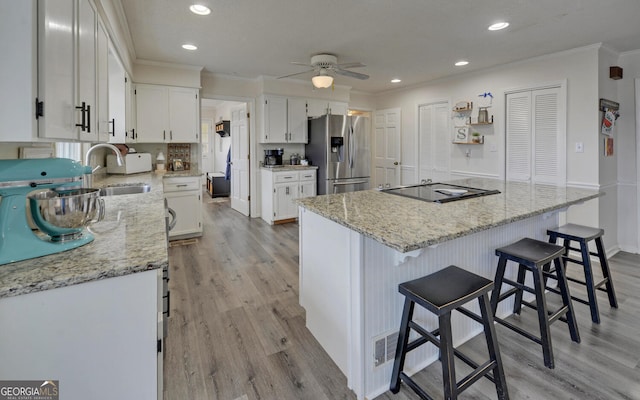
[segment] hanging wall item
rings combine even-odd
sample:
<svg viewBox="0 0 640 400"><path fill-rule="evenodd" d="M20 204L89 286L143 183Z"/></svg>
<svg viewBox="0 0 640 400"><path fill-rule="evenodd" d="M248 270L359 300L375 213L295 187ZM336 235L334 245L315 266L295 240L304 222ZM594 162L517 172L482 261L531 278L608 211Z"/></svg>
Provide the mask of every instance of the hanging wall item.
<svg viewBox="0 0 640 400"><path fill-rule="evenodd" d="M469 134L470 128L467 126L457 126L459 127L454 127L454 138L453 143L468 143L470 142L469 138Z"/></svg>
<svg viewBox="0 0 640 400"><path fill-rule="evenodd" d="M606 137L604 140L604 153L605 157L612 156L614 155L614 139L611 137Z"/></svg>

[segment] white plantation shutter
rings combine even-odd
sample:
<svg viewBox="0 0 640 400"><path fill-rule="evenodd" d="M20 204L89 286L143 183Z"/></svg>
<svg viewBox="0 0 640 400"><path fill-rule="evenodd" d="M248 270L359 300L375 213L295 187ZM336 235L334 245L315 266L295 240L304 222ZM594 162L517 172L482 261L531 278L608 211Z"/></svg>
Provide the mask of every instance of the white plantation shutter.
<svg viewBox="0 0 640 400"><path fill-rule="evenodd" d="M529 181L537 183L545 183L561 185L565 184L565 136L562 113L566 111L561 103L560 88L556 87L508 94L506 99L507 105L507 127L506 138L507 142L506 173L507 180Z"/></svg>
<svg viewBox="0 0 640 400"><path fill-rule="evenodd" d="M532 99L534 112L532 129L535 145L535 149L533 161L533 182L558 184L560 150L558 141L559 135L558 90L554 88L552 89L539 90L532 93Z"/></svg>
<svg viewBox="0 0 640 400"><path fill-rule="evenodd" d="M506 153L507 165L506 172L507 180L529 181L531 178L531 92L526 92L507 94L507 110Z"/></svg>

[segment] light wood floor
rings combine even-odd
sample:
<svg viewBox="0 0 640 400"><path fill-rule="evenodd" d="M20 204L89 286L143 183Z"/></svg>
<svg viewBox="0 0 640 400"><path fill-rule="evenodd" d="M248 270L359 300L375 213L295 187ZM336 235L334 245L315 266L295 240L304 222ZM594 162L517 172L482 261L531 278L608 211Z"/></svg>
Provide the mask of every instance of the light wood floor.
<svg viewBox="0 0 640 400"><path fill-rule="evenodd" d="M346 379L305 327L305 312L298 304L298 226L294 223L272 227L258 219L249 219L231 210L227 201L204 197L204 235L194 244L170 247L170 271L171 309L165 355L164 386L165 400L242 400L355 399L355 395L346 387ZM640 399L640 256L620 253L610 261L620 309L610 309L604 292L598 295L602 324L591 324L588 308L580 304L575 305L582 341L579 345L571 342L566 325L559 321L552 325L556 369L544 368L540 347L501 326L497 330L511 399ZM417 380L437 399L442 399L441 368L436 363L417 374ZM495 387L483 378L462 395L462 399L496 399ZM486 348L482 337L477 337L460 348L478 360L483 360ZM404 384L398 396L387 392L377 399L401 400L418 399ZM523 326L535 326L535 314L526 308L521 317L511 317ZM460 365L459 376L467 369Z"/></svg>

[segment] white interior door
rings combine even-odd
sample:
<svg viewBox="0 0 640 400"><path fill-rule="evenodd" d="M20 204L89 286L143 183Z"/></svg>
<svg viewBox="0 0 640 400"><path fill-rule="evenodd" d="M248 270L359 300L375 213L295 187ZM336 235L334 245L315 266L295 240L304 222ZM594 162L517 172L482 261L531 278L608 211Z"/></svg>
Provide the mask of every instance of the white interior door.
<svg viewBox="0 0 640 400"><path fill-rule="evenodd" d="M250 204L249 197L250 193L249 166L249 121L247 115L247 107L245 104L232 110L231 124L231 194L230 199L232 209L236 210L244 215L249 216Z"/></svg>
<svg viewBox="0 0 640 400"><path fill-rule="evenodd" d="M418 180L427 179L431 179L435 182L449 180L450 141L449 122L450 108L447 102L437 103L419 106L419 135L418 139L419 159L419 171Z"/></svg>
<svg viewBox="0 0 640 400"><path fill-rule="evenodd" d="M399 107L394 109L380 110L375 112L374 169L373 179L375 187L388 185L392 187L400 185L400 174L401 128L400 111Z"/></svg>
<svg viewBox="0 0 640 400"><path fill-rule="evenodd" d="M203 174L202 178L203 182L202 185L206 184L206 172L215 172L214 165L214 154L213 150L215 142L215 138L212 131L213 121L209 118L203 118L201 121L201 166Z"/></svg>

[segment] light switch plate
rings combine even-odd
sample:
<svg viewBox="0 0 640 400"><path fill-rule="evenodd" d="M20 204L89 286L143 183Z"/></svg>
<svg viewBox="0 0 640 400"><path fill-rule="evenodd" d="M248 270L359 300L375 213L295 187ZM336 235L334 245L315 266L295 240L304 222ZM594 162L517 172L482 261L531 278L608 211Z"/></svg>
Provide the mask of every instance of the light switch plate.
<svg viewBox="0 0 640 400"><path fill-rule="evenodd" d="M575 145L575 152L578 153L583 153L584 151L583 143L581 142L576 142Z"/></svg>

